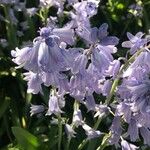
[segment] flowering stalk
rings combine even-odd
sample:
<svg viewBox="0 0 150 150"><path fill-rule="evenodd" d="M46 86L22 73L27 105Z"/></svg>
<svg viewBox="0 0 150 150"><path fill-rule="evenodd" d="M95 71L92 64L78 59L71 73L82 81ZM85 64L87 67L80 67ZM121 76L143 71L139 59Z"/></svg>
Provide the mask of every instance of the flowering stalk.
<svg viewBox="0 0 150 150"><path fill-rule="evenodd" d="M124 70L128 68L126 67L130 66L128 65L133 62L138 55L140 55L140 53L145 49L143 48L142 48L134 54L122 67L119 72L117 76L112 85L109 96L108 97L106 100L106 104L109 105L111 102L112 97L114 94L115 90L118 85L120 78ZM105 141L104 144L102 141L102 144L96 149L99 150L103 150L105 147L109 138L111 136L110 133L108 134L109 136L105 135L107 136L106 140L104 137ZM101 117L100 119L99 117L93 128L96 129L97 129L101 121ZM81 142L84 143L80 146L82 146L81 148L85 147L83 146L88 142L86 141ZM149 48L150 46L149 44L146 48ZM89 146L90 148L90 145Z"/></svg>
<svg viewBox="0 0 150 150"><path fill-rule="evenodd" d="M48 8L44 7L46 8L42 8L39 13L39 15L41 18L43 23L46 25L47 20L48 16Z"/></svg>
<svg viewBox="0 0 150 150"><path fill-rule="evenodd" d="M109 95L107 99L106 100L107 105L109 105L111 102L112 97L114 94L115 90L118 85L118 83L120 79L120 77L125 69L128 69L126 68L130 65L129 64L133 62L138 55L140 55L140 53L145 49L143 48L142 48L134 54L123 66L120 70L117 77L114 81ZM103 144L103 141L101 144L97 149L98 150L103 150L106 146L108 140L111 135L111 133L110 131L108 135L110 136L107 136L107 138L104 137L103 139L105 139ZM99 118L96 123L95 125L98 126L100 122L100 118ZM145 48L150 48L150 45L149 45Z"/></svg>
<svg viewBox="0 0 150 150"><path fill-rule="evenodd" d="M69 135L66 147L66 150L69 150L69 148L71 140L72 137L70 136ZM74 105L74 111L77 111L79 108L79 102L78 104L77 100L75 100ZM72 121L72 126L71 124L73 130L75 127L74 123Z"/></svg>
<svg viewBox="0 0 150 150"><path fill-rule="evenodd" d="M62 124L61 115L59 113L58 118L58 150L61 150L61 146L62 136Z"/></svg>
<svg viewBox="0 0 150 150"><path fill-rule="evenodd" d="M110 93L107 99L106 98L106 103L108 106L111 102L112 97L114 94L115 90L118 85L118 83L122 74L125 69L128 69L126 68L130 65L129 64L133 62L138 55L140 55L140 53L146 48L142 48L138 51L127 61L126 62L122 67L119 72L117 76L112 85L112 87L110 91ZM149 44L148 46L145 47L148 48L150 47L150 46Z"/></svg>
<svg viewBox="0 0 150 150"><path fill-rule="evenodd" d="M67 141L66 150L69 150L70 143L71 139L71 137L69 137Z"/></svg>

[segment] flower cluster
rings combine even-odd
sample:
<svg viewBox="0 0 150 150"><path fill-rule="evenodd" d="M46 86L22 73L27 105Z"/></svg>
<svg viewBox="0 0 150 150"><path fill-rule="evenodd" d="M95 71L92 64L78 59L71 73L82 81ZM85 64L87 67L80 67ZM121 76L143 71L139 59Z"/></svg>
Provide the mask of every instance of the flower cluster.
<svg viewBox="0 0 150 150"><path fill-rule="evenodd" d="M100 119L103 117L113 114L114 116L110 130L111 135L108 143L118 145L119 142L123 150L126 149L136 149L139 148L127 142L125 138L134 142L138 139L140 134L143 137L144 143L150 146L150 123L149 119L150 115L150 63L150 53L147 45L149 41L147 38L143 38L144 34L142 32L138 32L135 36L130 33L126 33L129 40L122 43L122 47L129 48L130 53L134 59L127 61L128 66L124 68L126 64L121 64L120 59L116 59L112 56L118 51L116 46L119 42L119 39L115 36L110 36L108 30L108 24L104 23L98 28L91 25L90 18L97 14L99 2L95 0L85 0L81 1L75 0L68 0L67 2L59 0L40 0L39 8L47 9L53 6L58 8L57 14L60 18L63 15L65 7L72 6L70 10L66 13L69 21L61 27L50 17L46 25L38 30L39 36L34 39L32 43L21 48L17 48L11 52L13 59L11 60L19 66L15 68L23 68L28 71L24 75L24 80L26 80L28 85L27 92L34 94L43 94L42 86L50 87L50 92L48 104L48 107L41 105L31 105L31 115L44 113L49 116L53 115L59 118L64 112L63 109L66 102L65 95L68 94L75 99L75 103L72 121L71 125L65 120L65 129L69 138L75 137L77 133L74 131L76 127L81 126L85 132L88 140L94 138L98 137L104 133L95 128L90 127L83 118L79 105L81 104L86 106L87 110L92 112L94 117ZM98 103L94 97L94 93L103 95L107 99L103 104L102 102ZM124 131L122 127L122 122L126 122L128 125L127 136L124 136ZM77 39L83 40L86 46L78 47L76 43ZM115 101L113 104L109 104L107 100L111 100L112 98L112 94L115 94ZM27 12L31 14L36 10L31 8ZM114 84L116 80L120 80L118 87Z"/></svg>
<svg viewBox="0 0 150 150"><path fill-rule="evenodd" d="M130 48L130 52L133 54L138 50L142 51L140 53L130 65L123 73L122 76L122 81L121 85L118 86L117 92L118 102L116 110L115 117L119 118L121 121L121 118L127 123L129 124L127 132L127 134L130 138L131 141L134 142L138 139L139 139L139 134L143 137L144 141L144 143L149 145L150 143L149 139L150 133L150 123L148 118L150 117L150 106L149 102L150 94L150 75L150 64L149 66L150 59L150 55L148 47L147 48L148 39L141 39L142 33L140 32L133 36L129 33L127 34L130 41L123 42L123 46ZM110 141L113 143L117 143L120 138L122 129L120 123L115 121L116 120L115 118L113 125L116 127L112 130L114 133L117 132L117 134L112 136L115 136L114 140ZM118 132L118 128L119 130L121 132ZM134 41L138 41L137 43Z"/></svg>

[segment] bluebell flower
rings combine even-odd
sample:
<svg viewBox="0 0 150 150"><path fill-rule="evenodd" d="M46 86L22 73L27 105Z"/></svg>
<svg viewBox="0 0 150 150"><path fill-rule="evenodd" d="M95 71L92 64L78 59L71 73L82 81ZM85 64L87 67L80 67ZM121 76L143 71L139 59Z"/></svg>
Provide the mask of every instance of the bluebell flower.
<svg viewBox="0 0 150 150"><path fill-rule="evenodd" d="M108 30L108 24L104 23L99 27L99 29L95 27L91 30L90 37L90 38L93 43L98 43L99 41L99 45L104 46L114 46L118 44L119 40L117 37L113 36L108 36L108 34L109 34L107 30Z"/></svg>
<svg viewBox="0 0 150 150"><path fill-rule="evenodd" d="M87 0L89 1L84 1L75 3L73 6L75 10L75 13L73 12L70 13L72 18L72 21L69 23L68 23L67 27L72 28L74 28L77 34L78 35L88 43L89 43L89 39L91 30L91 27L89 19L91 17L97 13L97 9L98 5L99 2L94 0Z"/></svg>
<svg viewBox="0 0 150 150"><path fill-rule="evenodd" d="M74 131L72 127L68 124L65 124L65 130L68 137L68 138L72 137L70 138L75 137L76 132Z"/></svg>
<svg viewBox="0 0 150 150"><path fill-rule="evenodd" d="M64 28L54 28L53 30L53 34L58 36L60 39L60 41L64 42L70 45L73 45L75 41L74 40L74 30L66 27L62 27Z"/></svg>
<svg viewBox="0 0 150 150"><path fill-rule="evenodd" d="M141 53L129 67L125 72L124 71L123 77L132 76L136 75L136 74L137 73L137 70L136 73L135 72L136 68L137 68L141 69L141 73L139 72L137 75L138 75L140 75L142 73L142 75L147 76L148 72L150 72L150 62L149 64L150 58L150 53L147 49L147 52L145 48L145 51L141 52Z"/></svg>
<svg viewBox="0 0 150 150"><path fill-rule="evenodd" d="M25 1L23 2L18 1L17 4L16 2L13 8L15 8L13 9L19 12L24 11L25 13L26 9L26 2Z"/></svg>
<svg viewBox="0 0 150 150"><path fill-rule="evenodd" d="M79 73L77 74L76 75L71 77L70 82L70 89L71 87L70 91L70 95L74 97L79 100L83 100L85 96L86 90L86 80L84 78L85 76L83 74Z"/></svg>
<svg viewBox="0 0 150 150"><path fill-rule="evenodd" d="M114 61L110 62L108 69L106 71L106 75L114 78L116 77L119 71L121 65L119 60L112 60Z"/></svg>
<svg viewBox="0 0 150 150"><path fill-rule="evenodd" d="M78 0L67 0L68 4L70 5L74 4L78 2Z"/></svg>
<svg viewBox="0 0 150 150"><path fill-rule="evenodd" d="M130 41L126 41L122 43L122 47L129 48L130 48L130 52L132 55L137 51L143 47L143 46L147 44L148 40L147 42L147 39L142 38L144 34L142 32L138 32L135 36L128 32L127 35L127 36L129 40Z"/></svg>
<svg viewBox="0 0 150 150"><path fill-rule="evenodd" d="M82 127L85 131L87 136L87 139L91 139L99 137L102 133L100 131L96 130L95 130L86 124L83 124Z"/></svg>
<svg viewBox="0 0 150 150"><path fill-rule="evenodd" d="M129 125L128 130L127 132L130 137L131 141L135 142L139 137L139 131L136 120L131 118Z"/></svg>
<svg viewBox="0 0 150 150"><path fill-rule="evenodd" d="M27 92L30 93L36 94L40 92L42 93L42 87L41 86L42 82L41 75L37 73L34 73L30 71L26 73L23 74L25 75L24 80L28 81L27 86L28 84Z"/></svg>
<svg viewBox="0 0 150 150"><path fill-rule="evenodd" d="M50 95L49 99L48 110L46 114L46 115L50 115L54 114L57 115L61 113L62 113L64 112L60 109L63 107L64 107L65 103L63 97L61 96Z"/></svg>
<svg viewBox="0 0 150 150"><path fill-rule="evenodd" d="M68 77L64 74L60 74L59 72L55 72L51 73L42 72L42 80L45 86L49 86L51 85L58 88L58 92L59 94L63 94L65 91L65 93L69 92L70 87L69 86Z"/></svg>
<svg viewBox="0 0 150 150"><path fill-rule="evenodd" d="M85 17L90 17L96 14L97 13L97 9L98 5L99 2L95 0L89 0L80 2L74 4L73 6L76 11L76 13L81 15Z"/></svg>
<svg viewBox="0 0 150 150"><path fill-rule="evenodd" d="M24 22L20 22L20 26L21 26L23 31L27 31L25 30L29 29L29 26L27 21L22 21Z"/></svg>
<svg viewBox="0 0 150 150"><path fill-rule="evenodd" d="M82 119L82 114L80 109L76 109L78 110L74 110L72 122L72 124L76 126L77 128L79 125L83 125L84 121Z"/></svg>
<svg viewBox="0 0 150 150"><path fill-rule="evenodd" d="M122 150L135 150L140 148L136 146L135 145L130 143L123 139L121 139L121 146Z"/></svg>
<svg viewBox="0 0 150 150"><path fill-rule="evenodd" d="M128 123L130 123L131 119L132 113L130 109L130 105L127 100L124 100L124 102L120 102L117 106L116 114L119 116L123 116L122 115L124 116L124 120Z"/></svg>
<svg viewBox="0 0 150 150"><path fill-rule="evenodd" d="M18 50L20 49L16 49L16 51L13 50L12 52L12 56L16 58L13 59L14 62L28 70L35 72L37 72L40 70L44 70L42 71L48 72L63 71L67 69L64 67L68 67L69 63L70 62L67 62L66 58L69 58L69 53L63 49L59 47L62 39L62 42L67 42L69 43L73 41L67 39L71 39L72 35L73 35L71 31L73 30L69 29L67 31L68 34L66 34L66 30L63 29L58 31L59 30L55 30L56 33L55 34L60 34L60 37L56 35L54 35L53 31L51 28L47 28L45 27L41 29L40 33L40 37L37 37L35 40L34 38L33 46L32 47L28 47ZM71 34L69 34L69 31L70 31ZM63 32L64 30L64 34Z"/></svg>
<svg viewBox="0 0 150 150"><path fill-rule="evenodd" d="M95 100L92 94L86 94L86 95L85 99L86 97L85 103L86 106L89 112L91 110L95 111L95 109L96 105Z"/></svg>
<svg viewBox="0 0 150 150"><path fill-rule="evenodd" d="M0 45L4 48L8 46L8 41L5 39L1 38L0 41Z"/></svg>
<svg viewBox="0 0 150 150"><path fill-rule="evenodd" d="M40 113L44 112L45 108L43 105L35 105L31 104L30 110L31 108L30 112L30 116L32 116L36 114L40 114Z"/></svg>
<svg viewBox="0 0 150 150"><path fill-rule="evenodd" d="M29 15L31 17L35 15L38 9L34 7L30 8L27 8L26 11L27 15Z"/></svg>
<svg viewBox="0 0 150 150"><path fill-rule="evenodd" d="M96 112L94 116L95 117L99 117L100 118L106 116L109 112L110 108L106 105L101 104L97 104L95 107L95 112Z"/></svg>
<svg viewBox="0 0 150 150"><path fill-rule="evenodd" d="M34 42L34 43L33 47L27 47L20 49L16 48L16 51L12 50L11 53L12 56L16 58L11 59L18 65L20 66L18 67L23 67L27 70L34 71L32 72L37 72L38 70L38 62L37 64L38 58L37 59L38 55L38 50L40 43L38 42Z"/></svg>
<svg viewBox="0 0 150 150"><path fill-rule="evenodd" d="M112 81L110 80L106 80L103 85L102 90L102 94L107 97L109 95L112 85Z"/></svg>
<svg viewBox="0 0 150 150"><path fill-rule="evenodd" d="M131 141L135 141L140 138L139 137L140 132L142 136L144 139L144 143L149 145L149 141L147 140L148 136L150 136L149 132L150 122L148 118L150 117L150 105L149 101L150 93L150 84L149 75L150 71L149 64L149 55L150 55L149 51L145 49L135 60L123 74L123 79L122 84L118 87L117 94L119 104L118 105L116 109L116 114L120 116L123 116L123 118L129 125L128 130L127 132L130 137Z"/></svg>
<svg viewBox="0 0 150 150"><path fill-rule="evenodd" d="M77 74L78 72L86 69L86 66L88 62L88 61L87 57L84 53L79 55L75 58L74 63L71 69L72 73Z"/></svg>
<svg viewBox="0 0 150 150"><path fill-rule="evenodd" d="M117 144L119 140L122 133L122 129L121 125L120 118L119 116L115 116L112 123L110 130L111 132L111 136L109 140L109 143L113 145L113 144Z"/></svg>
<svg viewBox="0 0 150 150"><path fill-rule="evenodd" d="M91 62L99 72L99 73L104 74L107 69L108 68L111 61L113 61L113 58L110 59L110 57L109 59L105 52L101 51L100 52L98 48L94 48L96 49L93 49L91 56Z"/></svg>
<svg viewBox="0 0 150 150"><path fill-rule="evenodd" d="M83 100L87 92L89 95L89 93L92 94L96 88L95 87L96 82L94 80L94 84L93 81L92 75L91 77L87 72L87 70L83 70L78 73L72 76L70 80L70 93L71 95L79 100ZM98 87L98 84L97 85Z"/></svg>
<svg viewBox="0 0 150 150"><path fill-rule="evenodd" d="M57 8L58 8L58 10L57 14L60 15L61 15L62 11L63 13L64 6L64 2L66 1L58 0L54 0L56 1L50 0L40 0L40 5L38 6L43 7L47 7L48 8L52 6L53 6Z"/></svg>

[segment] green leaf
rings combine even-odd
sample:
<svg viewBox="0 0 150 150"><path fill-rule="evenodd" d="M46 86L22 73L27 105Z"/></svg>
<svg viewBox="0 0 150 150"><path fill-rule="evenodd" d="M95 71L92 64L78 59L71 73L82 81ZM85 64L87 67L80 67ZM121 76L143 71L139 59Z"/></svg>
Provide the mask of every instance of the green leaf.
<svg viewBox="0 0 150 150"><path fill-rule="evenodd" d="M1 118L7 109L10 103L10 98L9 97L5 97L5 99L1 106L0 107L0 118Z"/></svg>
<svg viewBox="0 0 150 150"><path fill-rule="evenodd" d="M18 127L12 127L12 131L17 140L19 145L25 150L37 150L39 148L40 144L39 140L38 139L38 138L33 135L26 130L22 128Z"/></svg>

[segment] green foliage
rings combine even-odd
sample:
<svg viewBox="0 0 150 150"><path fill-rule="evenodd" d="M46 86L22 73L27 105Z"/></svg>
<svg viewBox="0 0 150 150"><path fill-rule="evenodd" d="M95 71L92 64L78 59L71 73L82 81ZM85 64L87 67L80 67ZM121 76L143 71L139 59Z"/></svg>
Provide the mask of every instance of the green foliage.
<svg viewBox="0 0 150 150"><path fill-rule="evenodd" d="M12 131L17 140L19 145L20 145L22 149L27 150L37 150L39 148L40 144L40 143L37 137L36 137L32 134L30 133L26 130L22 128L18 127L12 127Z"/></svg>

